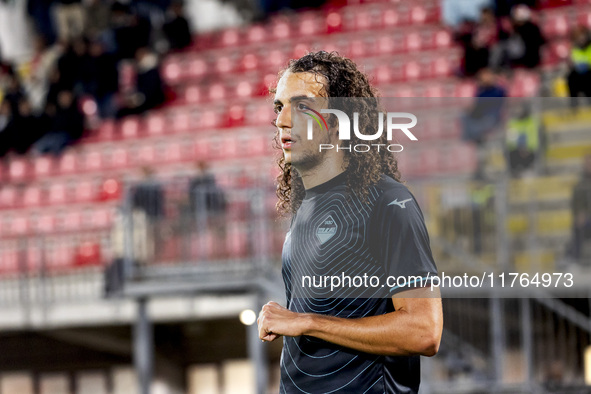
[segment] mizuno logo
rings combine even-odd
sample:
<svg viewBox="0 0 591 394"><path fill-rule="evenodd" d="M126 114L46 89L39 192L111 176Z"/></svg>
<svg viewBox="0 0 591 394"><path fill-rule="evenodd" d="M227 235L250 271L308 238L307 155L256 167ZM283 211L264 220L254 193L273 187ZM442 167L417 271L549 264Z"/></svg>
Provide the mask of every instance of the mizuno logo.
<svg viewBox="0 0 591 394"><path fill-rule="evenodd" d="M412 199L410 198L406 200L404 200L399 202L397 199L391 202L388 206L392 205L396 205L404 209L406 208L405 204L410 201L412 201Z"/></svg>

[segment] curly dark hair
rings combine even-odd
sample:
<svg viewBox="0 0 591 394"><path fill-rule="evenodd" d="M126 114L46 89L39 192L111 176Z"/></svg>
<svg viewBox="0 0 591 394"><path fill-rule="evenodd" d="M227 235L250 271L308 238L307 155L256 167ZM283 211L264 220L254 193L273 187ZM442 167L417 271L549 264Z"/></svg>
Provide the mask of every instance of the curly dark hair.
<svg viewBox="0 0 591 394"><path fill-rule="evenodd" d="M325 82L323 88L324 92L328 98L331 108L340 107L349 113L356 112L360 114L359 122L361 131L364 127L377 127L378 118L369 114L379 109L377 90L371 86L368 76L359 70L353 61L334 52L319 51L309 53L298 59L291 60L286 68L279 73L279 78L287 72L297 73L308 72L324 78ZM364 201L367 199L370 186L377 184L382 174L388 175L398 181L402 180L395 155L384 149L360 153L353 150L347 154L346 163L346 182L348 190L358 196ZM277 163L281 171L277 178L277 187L276 192L278 199L276 206L278 211L283 215L296 213L305 195L305 191L302 180L296 169L292 167L291 163L286 163L282 152L277 159ZM352 133L350 141L342 141L342 146L348 146L365 142ZM373 143L388 145L387 134L382 133L381 137ZM279 129L274 136L275 148L281 150L279 138ZM338 98L362 98L365 100L338 100ZM336 118L330 117L331 126L335 124ZM275 93L276 89L270 89L270 93Z"/></svg>

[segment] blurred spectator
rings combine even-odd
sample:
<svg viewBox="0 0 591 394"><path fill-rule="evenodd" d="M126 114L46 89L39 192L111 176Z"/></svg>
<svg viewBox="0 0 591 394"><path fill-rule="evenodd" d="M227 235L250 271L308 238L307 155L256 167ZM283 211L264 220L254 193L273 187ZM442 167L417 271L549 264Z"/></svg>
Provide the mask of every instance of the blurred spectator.
<svg viewBox="0 0 591 394"><path fill-rule="evenodd" d="M587 97L591 97L591 37L588 30L581 26L574 29L571 36L572 43L572 47L570 59L570 72L568 76L568 83L571 99L571 104L573 107L577 105L577 99L581 94Z"/></svg>
<svg viewBox="0 0 591 394"><path fill-rule="evenodd" d="M61 57L63 48L61 45L53 45L48 47L44 38L38 35L35 41L35 52L29 64L30 71L28 76L23 83L24 87L34 111L39 112L43 107L45 103L49 86L49 78L57 64L57 60Z"/></svg>
<svg viewBox="0 0 591 394"><path fill-rule="evenodd" d="M530 169L533 165L540 150L540 130L538 122L532 114L528 105L524 105L519 114L508 121L506 135L506 145L508 153L509 165L512 175L517 177L521 175L523 171Z"/></svg>
<svg viewBox="0 0 591 394"><path fill-rule="evenodd" d="M475 24L469 21L461 25L456 35L456 39L463 48L464 53L463 68L463 75L470 76L476 75L482 69L488 67L490 52L493 46L497 43L499 31L498 23L491 8L486 8L481 10L480 20Z"/></svg>
<svg viewBox="0 0 591 394"><path fill-rule="evenodd" d="M51 8L55 0L27 0L27 12L32 19L33 19L37 34L43 37L43 38L48 45L52 45L56 39L55 27L51 15Z"/></svg>
<svg viewBox="0 0 591 394"><path fill-rule="evenodd" d="M82 88L83 75L87 61L87 46L85 40L81 38L77 38L68 46L64 54L58 59L59 82L63 89L73 90L79 93Z"/></svg>
<svg viewBox="0 0 591 394"><path fill-rule="evenodd" d="M183 7L182 2L177 0L171 4L166 16L166 20L163 26L163 31L168 41L170 49L177 50L185 48L190 45L192 41L192 37L188 21L184 16Z"/></svg>
<svg viewBox="0 0 591 394"><path fill-rule="evenodd" d="M18 104L18 110L13 119L13 123L12 128L16 134L12 146L15 151L20 154L26 153L32 145L42 137L43 133L42 126L39 121L39 118L34 115L31 105L27 99L23 97Z"/></svg>
<svg viewBox="0 0 591 394"><path fill-rule="evenodd" d="M536 8L537 4L537 0L494 0L495 6L494 6L497 17L505 17L510 15L514 7L518 5L523 4L531 8Z"/></svg>
<svg viewBox="0 0 591 394"><path fill-rule="evenodd" d="M572 257L578 260L585 256L585 246L588 247L591 242L591 153L584 158L583 172L580 180L574 188L572 198L573 233L572 246Z"/></svg>
<svg viewBox="0 0 591 394"><path fill-rule="evenodd" d="M512 68L518 66L533 68L537 67L540 63L541 58L540 54L540 50L545 40L538 25L531 21L532 14L530 9L525 5L518 5L512 9L511 16L511 20L504 24L505 28L500 34L503 38L498 43L493 50L491 57L491 66L496 69L501 68Z"/></svg>
<svg viewBox="0 0 591 394"><path fill-rule="evenodd" d="M141 211L146 214L147 218L152 222L159 220L164 216L164 193L160 184L154 177L154 172L152 168L148 167L143 167L142 172L143 180L133 188L132 197L132 209Z"/></svg>
<svg viewBox="0 0 591 394"><path fill-rule="evenodd" d="M140 18L138 14L133 14L129 6L116 1L111 8L111 26L113 30L113 36L116 48L118 59L132 59L139 48L146 47L150 45L151 27L150 22L144 18Z"/></svg>
<svg viewBox="0 0 591 394"><path fill-rule="evenodd" d="M461 23L465 21L473 21L478 19L483 8L491 8L493 4L491 0L442 0L442 20L447 26L456 27Z"/></svg>
<svg viewBox="0 0 591 394"><path fill-rule="evenodd" d="M55 113L52 118L52 123L50 129L40 140L35 143L35 149L41 153L51 153L58 156L67 146L76 141L81 137L84 129L84 118L78 107L77 101L72 91L64 90L57 94L57 104L55 107ZM52 105L48 105L48 113L51 114L51 109Z"/></svg>
<svg viewBox="0 0 591 394"><path fill-rule="evenodd" d="M119 118L125 116L132 114L140 114L161 104L165 101L164 85L160 74L158 57L147 48L139 48L136 54L136 64L137 74L136 83L134 91L129 93L124 96L121 104L121 108L118 113Z"/></svg>
<svg viewBox="0 0 591 394"><path fill-rule="evenodd" d="M6 77L6 85L4 89L4 100L8 102L11 109L11 113L15 114L18 110L18 104L20 100L24 97L24 93L17 75L10 70Z"/></svg>
<svg viewBox="0 0 591 394"><path fill-rule="evenodd" d="M206 211L213 214L219 214L224 212L226 207L226 201L224 192L216 183L215 177L208 170L207 162L198 162L196 167L197 171L195 176L191 180L189 184L189 198L191 211L193 214L197 212L200 206L204 206Z"/></svg>
<svg viewBox="0 0 591 394"><path fill-rule="evenodd" d="M475 177L480 180L483 176L485 158L484 156L485 152L482 146L486 136L493 131L500 123L502 119L503 106L505 101L506 93L505 89L498 83L496 75L489 69L484 69L479 72L478 77L479 85L477 90L476 99L471 109L463 116L462 121L463 130L462 139L476 144L478 148L478 162Z"/></svg>
<svg viewBox="0 0 591 394"><path fill-rule="evenodd" d="M13 134L11 129L12 123L12 117L13 112L10 103L6 100L2 100L0 103L0 157L4 157L12 147L13 143Z"/></svg>
<svg viewBox="0 0 591 394"><path fill-rule="evenodd" d="M92 40L100 39L105 41L105 35L108 31L110 27L111 17L111 5L105 0L90 0L85 7L85 21L86 21L84 34L88 38Z"/></svg>
<svg viewBox="0 0 591 394"><path fill-rule="evenodd" d="M89 51L85 71L85 92L93 96L97 104L100 118L111 118L115 117L117 110L115 100L118 89L119 77L116 58L112 54L106 53L103 44L99 41L92 41L89 45Z"/></svg>
<svg viewBox="0 0 591 394"><path fill-rule="evenodd" d="M57 25L58 37L62 42L68 42L74 39L80 38L84 32L85 16L84 8L81 0L56 0L55 11Z"/></svg>

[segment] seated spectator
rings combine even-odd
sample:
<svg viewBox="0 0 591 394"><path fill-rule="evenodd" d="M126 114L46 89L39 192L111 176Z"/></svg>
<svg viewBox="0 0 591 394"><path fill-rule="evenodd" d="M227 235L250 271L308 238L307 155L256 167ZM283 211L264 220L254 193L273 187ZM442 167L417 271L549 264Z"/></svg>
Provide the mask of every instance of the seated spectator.
<svg viewBox="0 0 591 394"><path fill-rule="evenodd" d="M508 121L506 135L506 145L508 152L509 164L510 170L513 176L518 177L526 170L532 167L539 152L540 146L540 130L538 122L531 113L530 108L524 104L520 114Z"/></svg>
<svg viewBox="0 0 591 394"><path fill-rule="evenodd" d="M177 0L173 2L167 12L166 21L163 26L163 31L168 41L170 49L177 50L185 48L190 45L192 41L192 37L188 21L184 16L182 2Z"/></svg>
<svg viewBox="0 0 591 394"><path fill-rule="evenodd" d="M78 93L82 90L83 75L87 61L87 45L85 39L80 38L73 41L67 48L65 52L58 60L57 66L59 73L59 82L64 89L72 90Z"/></svg>
<svg viewBox="0 0 591 394"><path fill-rule="evenodd" d="M483 142L484 137L496 127L500 122L502 118L502 106L504 102L502 98L506 97L506 91L497 81L497 76L489 69L484 69L479 72L478 77L479 86L477 87L476 99L473 106L463 118L463 139L467 141L471 141L479 144Z"/></svg>
<svg viewBox="0 0 591 394"><path fill-rule="evenodd" d="M41 153L51 153L58 156L67 146L76 141L81 137L84 129L84 118L78 107L77 101L72 91L65 90L58 93L57 98L57 104L55 107L55 113L52 117L52 123L49 130L40 140L35 143L35 149ZM47 112L51 115L53 105L49 104Z"/></svg>
<svg viewBox="0 0 591 394"><path fill-rule="evenodd" d="M111 8L111 24L118 60L125 59L132 59L139 48L146 47L150 45L151 29L150 21L145 18L141 18L137 15L133 13L128 5L118 2L114 2Z"/></svg>
<svg viewBox="0 0 591 394"><path fill-rule="evenodd" d="M115 56L105 52L103 44L98 41L92 41L89 45L89 54L85 71L85 86L84 91L92 96L97 104L100 118L111 118L115 117L117 110L115 100L118 89L119 79L117 63Z"/></svg>
<svg viewBox="0 0 591 394"><path fill-rule="evenodd" d="M511 13L511 19L508 23L504 24L505 28L500 34L503 38L498 43L493 50L491 56L491 66L496 69L503 68L523 67L534 68L538 66L541 60L540 51L545 42L545 40L538 25L531 20L531 10L525 5L519 5L514 7Z"/></svg>
<svg viewBox="0 0 591 394"><path fill-rule="evenodd" d="M476 179L483 179L485 159L484 155L485 151L482 146L487 135L494 131L501 122L506 93L505 89L497 82L497 76L489 69L484 69L479 72L478 76L479 86L477 90L476 99L472 107L462 118L462 139L476 144L478 148L478 160L476 172L473 177Z"/></svg>
<svg viewBox="0 0 591 394"><path fill-rule="evenodd" d="M576 27L572 33L572 47L570 59L570 71L568 77L568 85L571 98L571 104L574 108L577 104L577 99L581 94L587 97L591 97L591 37L588 30L583 27Z"/></svg>
<svg viewBox="0 0 591 394"><path fill-rule="evenodd" d="M505 17L511 15L512 10L517 6L521 4L528 6L530 8L536 8L537 4L537 0L495 0L494 3L495 13L497 17Z"/></svg>
<svg viewBox="0 0 591 394"><path fill-rule="evenodd" d="M28 99L23 98L19 101L18 108L18 112L15 114L12 126L15 133L19 133L15 136L12 147L18 154L25 154L33 144L41 138L44 133L38 117L33 114L32 107Z"/></svg>
<svg viewBox="0 0 591 394"><path fill-rule="evenodd" d="M0 158L5 156L12 148L13 144L13 140L12 123L13 114L11 104L6 100L2 100L0 103Z"/></svg>
<svg viewBox="0 0 591 394"><path fill-rule="evenodd" d="M67 42L81 37L84 30L85 18L84 10L82 0L57 0L55 8L56 21L58 34L58 38L63 42Z"/></svg>
<svg viewBox="0 0 591 394"><path fill-rule="evenodd" d="M493 12L490 8L486 8L481 11L480 21L476 24L467 22L462 25L456 35L456 40L462 45L464 53L462 73L466 76L474 76L482 69L487 67L489 63L490 50L496 43L498 39L499 30L497 22Z"/></svg>
<svg viewBox="0 0 591 394"><path fill-rule="evenodd" d="M133 92L126 94L123 98L118 115L120 117L126 116L132 114L140 114L161 104L165 101L164 85L159 70L159 64L157 56L147 48L140 48L136 54L136 59L137 79L135 89Z"/></svg>
<svg viewBox="0 0 591 394"><path fill-rule="evenodd" d="M573 191L572 201L573 231L572 248L571 253L573 258L580 260L584 255L584 250L591 242L591 155L587 155L584 159L584 163L583 172L580 180L575 187Z"/></svg>
<svg viewBox="0 0 591 394"><path fill-rule="evenodd" d="M105 40L106 34L108 32L111 19L111 5L105 0L90 0L85 7L85 19L86 23L84 32L86 37L92 40Z"/></svg>

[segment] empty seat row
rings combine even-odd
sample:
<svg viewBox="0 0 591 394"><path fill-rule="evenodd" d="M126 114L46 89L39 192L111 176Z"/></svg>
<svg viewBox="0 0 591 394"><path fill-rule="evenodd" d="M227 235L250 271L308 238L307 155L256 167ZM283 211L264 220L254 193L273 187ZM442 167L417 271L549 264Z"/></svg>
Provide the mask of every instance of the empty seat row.
<svg viewBox="0 0 591 394"><path fill-rule="evenodd" d="M116 209L112 204L110 205L100 203L90 206L37 211L32 209L3 212L0 222L0 239L19 237L34 235L52 235L60 233L68 233L74 235L80 232L84 232L108 229L112 224Z"/></svg>
<svg viewBox="0 0 591 394"><path fill-rule="evenodd" d="M81 179L74 179L67 181L59 181L45 182L43 177L39 183L29 183L25 185L5 184L0 187L0 210L7 209L12 209L24 207L34 207L91 203L96 202L117 200L121 197L122 191L122 186L119 180L113 178L109 178L104 180L98 179L88 179L85 177Z"/></svg>
<svg viewBox="0 0 591 394"><path fill-rule="evenodd" d="M361 60L366 57L414 53L421 51L425 51L449 48L453 45L451 34L448 30L440 27L429 27L421 29L413 28L380 31L369 34L345 34L324 38L320 37L304 38L300 37L296 40L291 40L289 45L272 48L268 46L260 46L242 51L228 50L209 52L198 54L174 54L169 56L164 60L162 68L165 80L170 84L176 84L193 79L200 80L206 78L209 82L214 76L222 80L229 74L239 74L253 72L264 75L269 72L276 73L287 65L289 59L300 57L310 49L332 51Z"/></svg>
<svg viewBox="0 0 591 394"><path fill-rule="evenodd" d="M232 28L198 37L194 48L200 51L216 48L234 48L246 45L287 40L293 37L309 37L346 31L364 31L372 29L385 29L393 27L433 23L439 20L439 2L424 0L410 3L404 2L392 3L380 3L365 5L353 5L335 9L301 12L290 18L279 16L264 25L257 24L241 28Z"/></svg>

